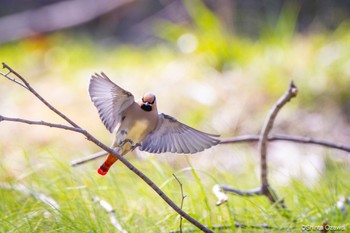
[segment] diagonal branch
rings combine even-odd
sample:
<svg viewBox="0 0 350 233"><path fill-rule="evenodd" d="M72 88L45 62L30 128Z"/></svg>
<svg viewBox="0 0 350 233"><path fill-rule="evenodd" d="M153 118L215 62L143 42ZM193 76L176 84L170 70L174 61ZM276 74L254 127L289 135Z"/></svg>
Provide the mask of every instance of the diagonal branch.
<svg viewBox="0 0 350 233"><path fill-rule="evenodd" d="M5 74L1 73L0 74L5 77L12 81L14 80L8 76L11 72L12 73L23 82L27 90L33 94L51 110L61 117L74 127L73 128L66 126L59 125L46 122L31 121L22 119L15 118L1 117L1 120L9 119L11 121L15 121L23 123L32 124L36 124L43 125L56 128L64 129L83 134L87 139L102 149L115 156L127 167L145 182L174 210L180 215L191 223L199 229L205 232L212 232L212 231L200 223L185 212L172 201L155 183L139 170L134 166L125 158L111 148L102 143L91 134L87 131L78 126L78 125L63 114L46 101L42 96L38 94L22 76L3 62L3 67L9 70L10 72ZM15 83L19 83L15 81Z"/></svg>

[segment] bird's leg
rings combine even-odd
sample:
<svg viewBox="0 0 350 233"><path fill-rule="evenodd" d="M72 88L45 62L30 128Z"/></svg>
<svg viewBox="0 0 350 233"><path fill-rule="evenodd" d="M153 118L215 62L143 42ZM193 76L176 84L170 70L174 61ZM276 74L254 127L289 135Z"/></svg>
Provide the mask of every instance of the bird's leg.
<svg viewBox="0 0 350 233"><path fill-rule="evenodd" d="M130 149L132 151L139 146L140 146L140 143L134 143L131 139L127 138L126 139L127 131L125 130L121 130L120 134L124 137L121 139L119 139L118 144L119 147L123 147L126 143L130 143L131 146Z"/></svg>
<svg viewBox="0 0 350 233"><path fill-rule="evenodd" d="M117 141L117 145L115 142L114 140L113 145L116 145L119 147L123 147L124 146L126 142L123 142L126 140L127 132L126 130L121 130L118 134L118 136L121 136L117 139L116 137L115 140L119 140ZM115 136L117 137L117 135Z"/></svg>

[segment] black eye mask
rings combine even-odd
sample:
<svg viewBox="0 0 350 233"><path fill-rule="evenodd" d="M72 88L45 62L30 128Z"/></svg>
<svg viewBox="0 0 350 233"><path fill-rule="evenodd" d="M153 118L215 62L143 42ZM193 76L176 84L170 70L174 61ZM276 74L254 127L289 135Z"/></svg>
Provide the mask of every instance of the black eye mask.
<svg viewBox="0 0 350 233"><path fill-rule="evenodd" d="M152 105L150 105L147 101L146 103L141 105L141 109L143 109L143 110L148 112L152 111Z"/></svg>

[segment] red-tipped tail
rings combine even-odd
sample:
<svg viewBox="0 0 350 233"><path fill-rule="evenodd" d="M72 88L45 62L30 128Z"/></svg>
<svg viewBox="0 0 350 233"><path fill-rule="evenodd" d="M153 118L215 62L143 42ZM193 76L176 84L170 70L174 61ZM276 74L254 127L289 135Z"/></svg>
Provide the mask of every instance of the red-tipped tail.
<svg viewBox="0 0 350 233"><path fill-rule="evenodd" d="M107 174L108 172L108 171L113 164L118 160L114 155L110 154L109 153L104 163L98 168L97 172L101 175L103 176Z"/></svg>
<svg viewBox="0 0 350 233"><path fill-rule="evenodd" d="M102 170L104 169L100 167L101 168L98 168L97 172L101 175L103 176L107 174L108 170L106 171Z"/></svg>

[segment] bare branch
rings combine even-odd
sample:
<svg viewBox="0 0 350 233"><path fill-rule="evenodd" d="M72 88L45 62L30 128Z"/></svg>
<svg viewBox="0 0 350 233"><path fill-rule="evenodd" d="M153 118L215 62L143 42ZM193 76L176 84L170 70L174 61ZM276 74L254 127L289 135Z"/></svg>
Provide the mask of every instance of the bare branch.
<svg viewBox="0 0 350 233"><path fill-rule="evenodd" d="M11 68L3 62L3 67L7 69L22 81L29 91L33 94L51 110L61 117L74 127L74 131L70 128L62 127L56 127L58 128L65 129L83 134L87 139L102 149L112 154L118 158L120 162L124 164L127 167L139 177L146 183L174 210L179 214L186 219L196 227L204 232L212 232L212 231L200 223L185 212L172 201L155 183L139 170L134 166L125 158L111 148L102 143L91 134L87 131L78 126L78 125L67 117L62 113L55 108L36 92L24 78ZM32 121L22 120L18 122L30 124L34 122ZM54 125L58 125L49 123L47 126ZM5 118L3 117L0 119L5 120Z"/></svg>
<svg viewBox="0 0 350 233"><path fill-rule="evenodd" d="M259 143L259 147L261 158L261 174L262 190L263 192L267 192L269 184L268 183L267 172L268 174L267 167L267 143L268 135L272 128L276 117L281 108L294 97L296 96L298 91L296 87L292 81L289 87L289 88L285 94L280 98L270 111L269 115L266 119L260 135ZM273 202L277 200L269 199Z"/></svg>
<svg viewBox="0 0 350 233"><path fill-rule="evenodd" d="M54 128L64 129L65 130L74 131L79 133L83 133L84 130L80 129L82 128L77 128L60 124L56 124L48 122L42 121L35 121L18 118L5 117L5 116L0 115L0 122L3 121L17 122L26 124L35 125L39 125L46 126Z"/></svg>
<svg viewBox="0 0 350 233"><path fill-rule="evenodd" d="M350 147L345 145L315 138L290 135L277 134L273 135L269 135L267 140L270 141L286 141L305 144L312 144L340 150L347 152L350 152ZM221 144L233 144L240 143L255 142L259 141L260 135L243 135L241 136L221 139L220 145Z"/></svg>
<svg viewBox="0 0 350 233"><path fill-rule="evenodd" d="M72 161L71 162L71 166L75 167L76 166L83 164L87 162L92 161L96 159L104 156L108 154L108 153L104 151L99 151L101 152L98 152L83 158L76 159Z"/></svg>

